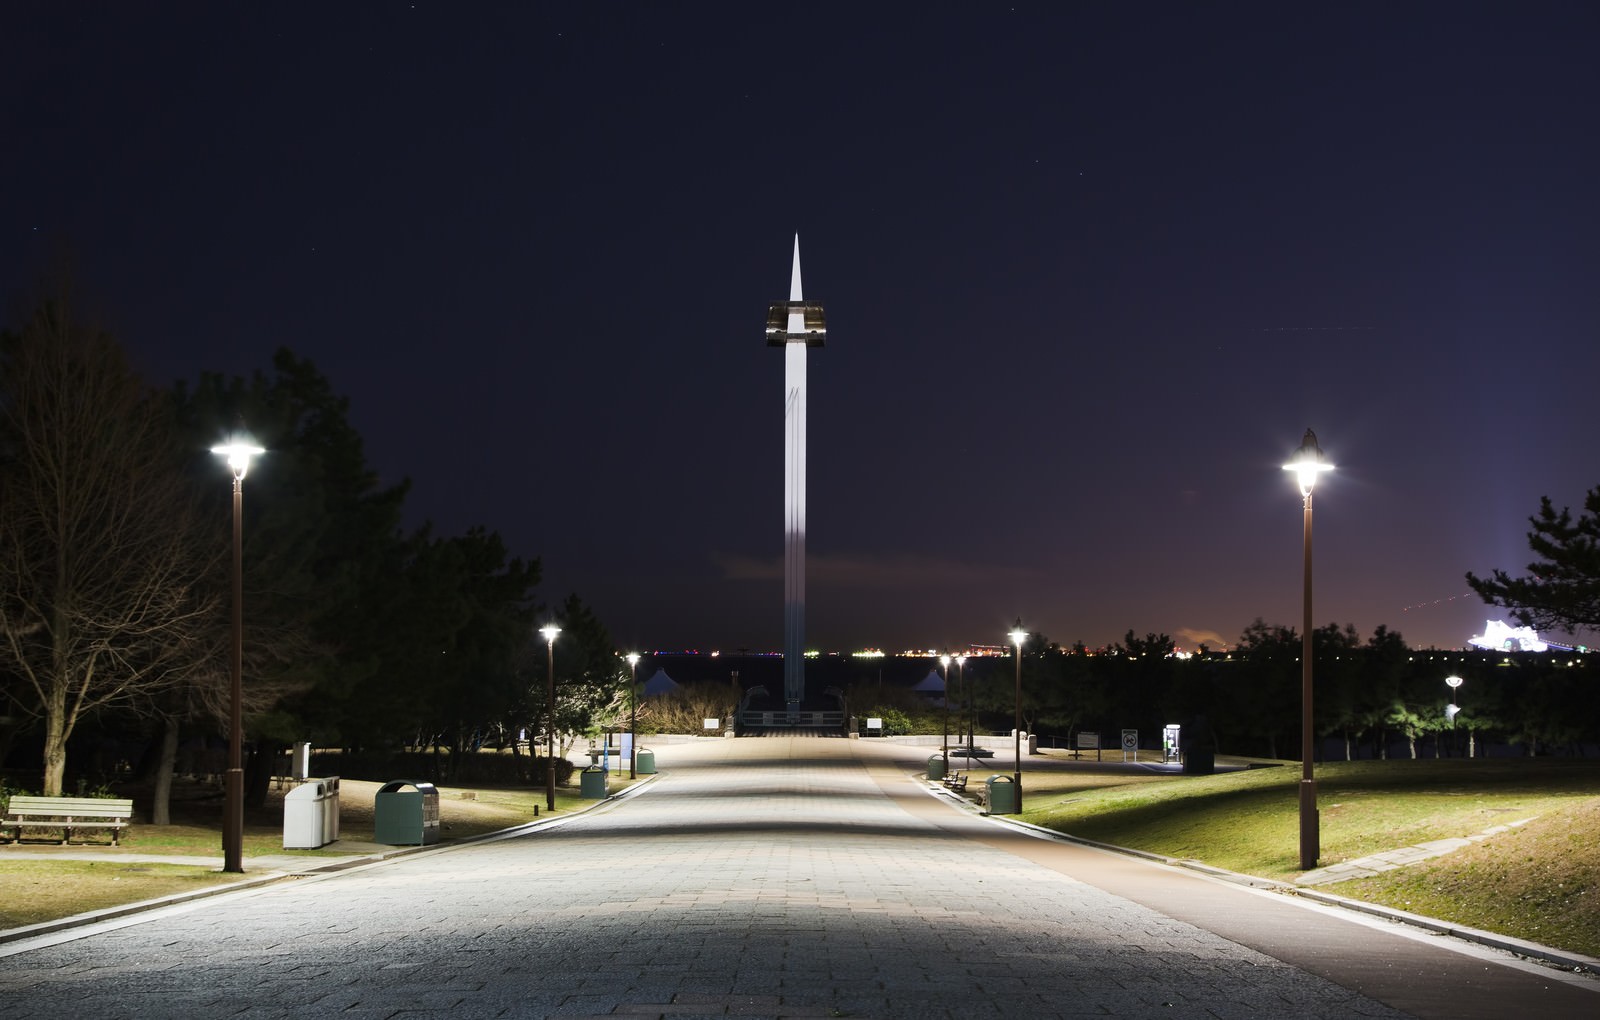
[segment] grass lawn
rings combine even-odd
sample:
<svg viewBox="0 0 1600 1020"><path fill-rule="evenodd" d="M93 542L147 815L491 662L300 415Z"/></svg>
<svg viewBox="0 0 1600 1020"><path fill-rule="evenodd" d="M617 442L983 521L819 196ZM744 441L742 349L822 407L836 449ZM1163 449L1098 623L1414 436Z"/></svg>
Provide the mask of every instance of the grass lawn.
<svg viewBox="0 0 1600 1020"><path fill-rule="evenodd" d="M1587 955L1600 956L1600 841L1593 838L1600 821L1600 763L1561 759L1448 759L1338 762L1317 765L1323 866L1429 840L1474 835L1515 822L1525 822L1462 850L1372 878L1318 887L1334 893L1524 938ZM1088 839L1194 860L1237 872L1288 881L1298 875L1298 764L1207 776L1110 775L1102 783L1089 771L1035 771L1027 776L1026 820Z"/></svg>
<svg viewBox="0 0 1600 1020"><path fill-rule="evenodd" d="M0 884L7 890L0 902L0 928L14 928L69 916L236 882L248 876L226 875L217 870L179 865L140 863L109 858L103 862L67 860L0 860Z"/></svg>

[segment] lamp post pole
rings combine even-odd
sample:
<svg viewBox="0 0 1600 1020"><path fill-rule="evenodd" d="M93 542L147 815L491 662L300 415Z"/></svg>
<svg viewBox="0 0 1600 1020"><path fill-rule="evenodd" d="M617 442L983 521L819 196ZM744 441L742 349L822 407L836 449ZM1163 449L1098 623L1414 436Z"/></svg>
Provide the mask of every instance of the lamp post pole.
<svg viewBox="0 0 1600 1020"><path fill-rule="evenodd" d="M945 775L949 776L949 704L950 696L948 678L951 656L947 654L942 654L939 660L944 670L943 689L943 705L944 727L943 750Z"/></svg>
<svg viewBox="0 0 1600 1020"><path fill-rule="evenodd" d="M229 757L225 780L225 814L223 836L224 872L242 874L243 788L242 757L243 732L242 719L242 482L248 470L251 457L263 453L263 449L248 443L236 441L212 448L211 452L225 457L232 472L232 597Z"/></svg>
<svg viewBox="0 0 1600 1020"><path fill-rule="evenodd" d="M555 807L555 768L554 764L555 738L555 694L553 674L553 644L561 628L553 624L547 624L539 631L547 640L547 789L547 811L553 811Z"/></svg>
<svg viewBox="0 0 1600 1020"><path fill-rule="evenodd" d="M1022 771L1020 765L1021 717L1021 667L1022 649L1028 635L1019 618L1009 635L1016 647L1015 689L1014 696L1014 808L1016 813L1021 814L1023 807Z"/></svg>
<svg viewBox="0 0 1600 1020"><path fill-rule="evenodd" d="M1318 474L1333 467L1322 461L1322 454L1314 432L1308 428L1292 461L1283 468L1296 473L1303 498L1303 620L1302 665L1302 778L1299 785L1300 865L1302 870L1315 869L1318 860L1320 838L1316 783L1313 770L1314 744L1313 717L1312 528L1313 516L1312 491Z"/></svg>
<svg viewBox="0 0 1600 1020"><path fill-rule="evenodd" d="M636 653L630 653L625 657L630 666L630 760L629 769L630 779L636 779L637 743L637 664L641 656Z"/></svg>
<svg viewBox="0 0 1600 1020"><path fill-rule="evenodd" d="M964 687L964 666L967 656L963 654L954 657L958 671L958 688L964 717L968 714L967 711ZM967 749L969 766L971 762L971 750L974 744L974 739L969 729L964 745Z"/></svg>

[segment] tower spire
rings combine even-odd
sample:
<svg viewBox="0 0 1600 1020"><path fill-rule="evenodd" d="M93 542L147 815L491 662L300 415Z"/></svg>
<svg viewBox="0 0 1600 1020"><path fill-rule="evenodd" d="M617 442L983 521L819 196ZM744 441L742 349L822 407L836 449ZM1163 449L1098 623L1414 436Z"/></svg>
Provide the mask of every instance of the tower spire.
<svg viewBox="0 0 1600 1020"><path fill-rule="evenodd" d="M789 301L803 301L800 252L798 232L794 236L793 260Z"/></svg>

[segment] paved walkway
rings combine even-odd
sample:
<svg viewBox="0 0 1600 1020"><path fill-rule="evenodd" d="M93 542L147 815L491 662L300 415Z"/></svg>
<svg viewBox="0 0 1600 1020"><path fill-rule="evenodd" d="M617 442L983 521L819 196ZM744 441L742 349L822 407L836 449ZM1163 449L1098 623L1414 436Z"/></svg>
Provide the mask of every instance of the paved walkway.
<svg viewBox="0 0 1600 1020"><path fill-rule="evenodd" d="M936 1018L1030 1017L1589 1017L1600 1014L1600 983L1520 961L1511 956L1135 859L1045 839L953 807L911 778L926 757L883 745L813 738L709 741L657 750L663 774L636 795L499 840L411 853L377 864L221 896L0 947L0 1017L34 1017L48 1011L98 1017L474 1017L693 1016Z"/></svg>
<svg viewBox="0 0 1600 1020"><path fill-rule="evenodd" d="M1294 880L1297 885L1310 886L1330 884L1352 879L1369 877L1458 850L1528 823L1531 818L1496 826L1471 836L1434 840L1362 857L1306 872Z"/></svg>

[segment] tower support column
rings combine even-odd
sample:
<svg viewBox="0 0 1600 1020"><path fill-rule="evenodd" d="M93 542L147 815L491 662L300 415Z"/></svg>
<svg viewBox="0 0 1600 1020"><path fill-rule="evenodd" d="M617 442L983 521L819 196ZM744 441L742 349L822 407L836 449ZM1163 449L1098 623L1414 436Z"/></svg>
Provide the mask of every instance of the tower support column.
<svg viewBox="0 0 1600 1020"><path fill-rule="evenodd" d="M769 306L766 333L768 345L785 348L785 499L784 678L785 709L791 724L805 698L805 581L807 385L807 347L824 345L826 330L823 307L803 300L798 235L794 243L790 300Z"/></svg>

